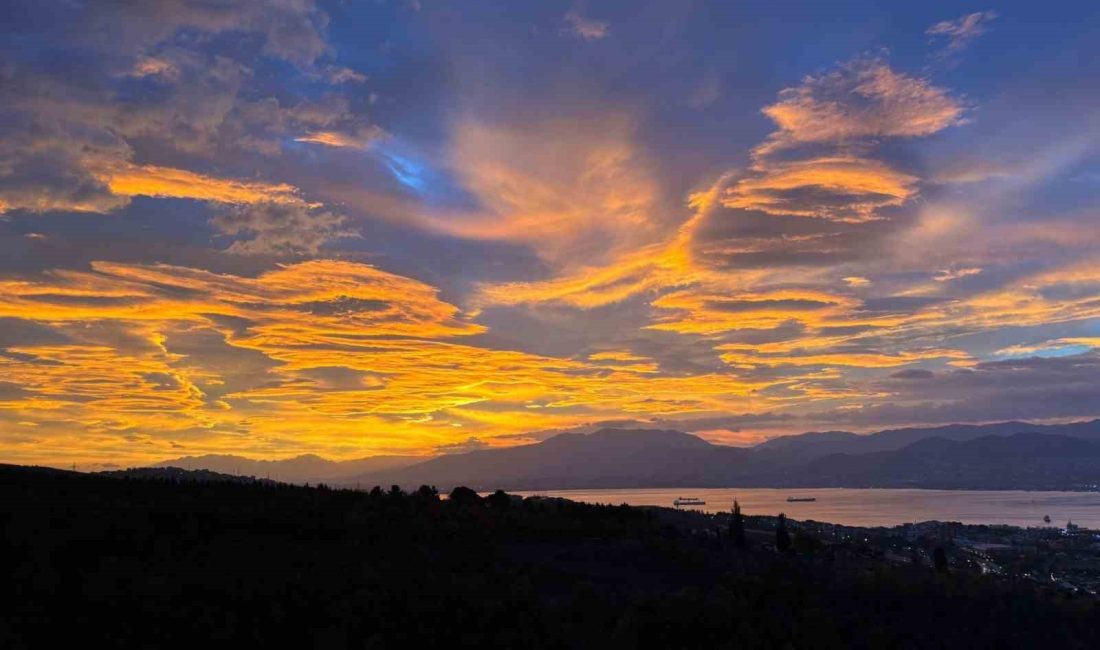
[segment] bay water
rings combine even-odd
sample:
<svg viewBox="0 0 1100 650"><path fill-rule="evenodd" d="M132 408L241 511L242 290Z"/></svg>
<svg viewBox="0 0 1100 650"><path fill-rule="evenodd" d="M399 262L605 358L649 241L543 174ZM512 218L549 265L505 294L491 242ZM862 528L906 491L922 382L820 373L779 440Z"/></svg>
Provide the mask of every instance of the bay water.
<svg viewBox="0 0 1100 650"><path fill-rule="evenodd" d="M775 515L782 513L794 520L813 520L852 526L890 526L931 520L960 522L967 524L1005 524L1022 527L1049 526L1063 527L1069 522L1092 529L1100 529L1100 492L1006 491L980 491L901 489L856 489L834 488L812 489L726 488L697 489L674 488L670 489L579 489L518 492L523 495L555 496L588 503L672 506L677 497L692 497L705 500L705 505L692 507L707 512L728 512L736 498L745 515ZM787 502L788 497L814 498L814 501ZM1044 516L1050 516L1050 524L1044 522Z"/></svg>

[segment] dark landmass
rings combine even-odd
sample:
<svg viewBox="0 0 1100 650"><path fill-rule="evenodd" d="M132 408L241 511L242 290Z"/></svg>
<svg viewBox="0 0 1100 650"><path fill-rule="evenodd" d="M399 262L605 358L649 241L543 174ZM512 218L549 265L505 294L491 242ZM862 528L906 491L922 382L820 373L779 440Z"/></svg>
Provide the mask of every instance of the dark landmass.
<svg viewBox="0 0 1100 650"><path fill-rule="evenodd" d="M273 484L277 482L266 479L259 479L254 477L220 473L208 470L192 470L175 467L149 467L145 468L135 468L97 472L96 475L112 478L156 480L174 482L222 482L251 484L252 483L266 483Z"/></svg>
<svg viewBox="0 0 1100 650"><path fill-rule="evenodd" d="M354 479L363 484L395 484L412 487L429 481L447 488L463 484L478 489L536 490L578 488L711 487L811 487L968 489L1099 490L1100 486L1100 420L1076 425L1025 428L1039 431L1017 431L1025 425L1007 424L890 431L862 436L837 431L776 440L751 449L714 445L689 434L671 431L605 429L591 434L564 434L537 444L441 457L406 467L367 474Z"/></svg>
<svg viewBox="0 0 1100 650"><path fill-rule="evenodd" d="M676 431L604 429L591 434L563 434L536 444L444 456L404 468L368 474L357 478L361 483L372 484L414 486L426 483L448 488L463 485L482 490L504 489L603 488L660 485L664 487L721 485L740 469L750 466L751 452L747 449L712 444L698 437Z"/></svg>
<svg viewBox="0 0 1100 650"><path fill-rule="evenodd" d="M950 539L960 531L937 525L876 538L858 529L790 522L789 549L778 552L776 519L747 516L744 521L746 548L740 547L729 516L651 508L585 505L560 499L520 498L500 492L485 498L461 488L444 501L431 488L363 492L252 482L104 476L0 465L0 509L6 544L0 565L6 600L0 612L0 648L67 647L75 638L97 647L305 647L328 648L462 647L580 648L811 647L817 648L1028 647L1093 648L1100 644L1100 601L1048 583L979 573L984 554L965 556ZM913 562L892 560L887 545L893 538L913 555ZM967 535L983 534L984 527L968 527Z"/></svg>
<svg viewBox="0 0 1100 650"><path fill-rule="evenodd" d="M332 461L310 453L283 460L256 460L234 455L210 454L201 456L188 456L157 463L153 467L175 467L192 470L202 469L225 474L263 478L290 483L309 483L328 482L373 472L403 467L424 461L425 457L413 456L377 456L345 461Z"/></svg>
<svg viewBox="0 0 1100 650"><path fill-rule="evenodd" d="M713 487L810 487L967 489L1100 490L1100 420L1057 425L1035 425L1021 422L898 429L863 435L840 431L816 432L773 439L750 449L718 445L678 431L603 429L589 434L565 433L535 444L441 456L432 458L393 456L334 462L313 455L279 461L256 461L233 456L186 457L158 464L299 483L327 483L346 486L398 484L409 490L427 482L446 490L461 485L480 490L538 490L580 488Z"/></svg>
<svg viewBox="0 0 1100 650"><path fill-rule="evenodd" d="M1036 433L1019 433L1006 436L987 436L961 441L935 437L921 440L896 451L873 452L864 454L835 454L816 459L798 468L797 475L791 477L790 485L825 487L913 487L943 489L1013 489L1054 490L1100 488L1100 444L1079 438Z"/></svg>
<svg viewBox="0 0 1100 650"><path fill-rule="evenodd" d="M808 433L775 438L755 446L752 450L778 460L804 461L832 454L861 454L888 451L896 451L922 440L932 438L961 441L991 436L1008 436L1020 433L1039 433L1056 436L1063 436L1100 442L1100 419L1066 424L1039 425L1022 422L1009 422L981 425L956 424L926 428L909 428L886 430L863 435L840 431Z"/></svg>

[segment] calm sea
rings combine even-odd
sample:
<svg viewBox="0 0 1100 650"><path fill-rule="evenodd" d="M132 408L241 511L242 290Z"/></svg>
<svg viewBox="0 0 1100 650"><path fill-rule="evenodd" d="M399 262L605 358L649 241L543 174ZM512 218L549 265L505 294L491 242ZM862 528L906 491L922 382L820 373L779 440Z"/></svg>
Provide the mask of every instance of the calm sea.
<svg viewBox="0 0 1100 650"><path fill-rule="evenodd" d="M970 524L1006 524L1023 527L1050 525L1064 526L1069 521L1089 528L1100 529L1100 492L965 491L906 489L756 489L731 488L727 489L627 489L559 490L519 493L525 496L535 495L556 496L589 503L672 506L677 497L696 497L706 500L706 505L697 508L709 512L729 511L735 498L746 515L775 515L781 512L795 520L811 520L857 526L889 526L930 520L955 521ZM790 496L815 497L817 501L789 503L785 500ZM1044 524L1043 516L1051 517L1051 524Z"/></svg>

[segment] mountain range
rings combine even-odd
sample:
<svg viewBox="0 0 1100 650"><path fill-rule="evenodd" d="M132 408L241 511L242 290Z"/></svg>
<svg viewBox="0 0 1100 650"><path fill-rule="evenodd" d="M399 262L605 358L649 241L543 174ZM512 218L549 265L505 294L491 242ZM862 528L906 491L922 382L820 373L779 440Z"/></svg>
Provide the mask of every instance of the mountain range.
<svg viewBox="0 0 1100 650"><path fill-rule="evenodd" d="M400 485L411 489L424 483L446 489L461 485L481 490L541 490L575 488L715 487L898 487L958 489L1095 489L1100 482L1100 420L1040 426L1022 422L897 429L868 434L833 431L784 436L748 448L719 445L679 431L640 429L602 429L591 434L563 433L539 443L433 457L384 456L337 462L314 456L302 456L282 461L255 461L232 456L200 456L166 461L156 466L248 474L291 482L327 482L345 486Z"/></svg>

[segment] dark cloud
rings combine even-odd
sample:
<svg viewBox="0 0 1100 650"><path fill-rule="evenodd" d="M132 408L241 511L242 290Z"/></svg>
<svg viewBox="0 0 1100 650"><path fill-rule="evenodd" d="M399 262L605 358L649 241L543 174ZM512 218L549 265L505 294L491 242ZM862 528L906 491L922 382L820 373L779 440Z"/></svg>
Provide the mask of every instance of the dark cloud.
<svg viewBox="0 0 1100 650"><path fill-rule="evenodd" d="M889 374L889 377L895 379L901 379L918 380L929 379L935 376L932 371L924 369L906 369Z"/></svg>
<svg viewBox="0 0 1100 650"><path fill-rule="evenodd" d="M240 238L229 246L228 252L246 255L257 255L317 254L326 242L339 237L352 236L351 232L342 228L345 221L343 216L301 203L284 204L278 203L262 203L229 209L213 217L210 223L221 234Z"/></svg>
<svg viewBox="0 0 1100 650"><path fill-rule="evenodd" d="M853 224L791 216L776 216L753 210L721 208L710 214L695 232L692 246L700 261L710 267L721 269L743 269L791 266L824 267L873 260L884 254L883 242L907 220Z"/></svg>
<svg viewBox="0 0 1100 650"><path fill-rule="evenodd" d="M9 382L0 381L0 400L6 401L26 399L34 395L34 393L25 389L17 384Z"/></svg>
<svg viewBox="0 0 1100 650"><path fill-rule="evenodd" d="M31 321L14 318L0 318L0 349L22 345L29 346L63 344L70 341L68 337L49 326Z"/></svg>
<svg viewBox="0 0 1100 650"><path fill-rule="evenodd" d="M272 57L297 65L300 79L343 86L366 79L350 68L314 63L330 52L324 36L328 17L309 0L271 3L250 0L224 4L203 2L158 0L150 2L79 3L64 21L39 15L38 3L15 3L5 9L13 16L12 30L32 39L65 44L51 60L27 48L12 50L0 72L0 212L112 212L129 205L134 194L204 198L221 176L247 176L273 166L262 158L279 157L287 141L301 136L351 142L377 130L360 110L353 109L346 93L332 86L317 90L304 82L296 93L269 86L256 72ZM221 207L213 225L220 233L239 238L229 247L232 253L274 255L314 253L328 240L342 236L343 217L310 202L278 206ZM141 188L159 181L165 174L176 174L170 190ZM133 177L139 172L124 192L113 184L120 175Z"/></svg>
<svg viewBox="0 0 1100 650"><path fill-rule="evenodd" d="M846 409L809 415L809 419L863 426L883 426L908 423L980 422L997 420L1096 417L1100 414L1100 353L1093 352L1061 357L1036 357L979 363L972 368L934 372L904 371L872 383L871 388L892 394L888 401L856 409Z"/></svg>
<svg viewBox="0 0 1100 650"><path fill-rule="evenodd" d="M763 310L788 311L800 311L820 309L828 307L835 303L812 300L800 299L764 299L760 300L711 300L706 302L706 308L712 310L733 313Z"/></svg>
<svg viewBox="0 0 1100 650"><path fill-rule="evenodd" d="M224 35L237 34L257 39L256 47L265 55L279 58L301 65L310 65L329 50L324 33L329 17L310 0L290 0L278 2L259 0L239 0L224 3L199 0L128 0L71 4L65 20L47 19L50 3L17 0L8 4L8 15L23 17L16 22L17 28L33 26L37 31L45 24L58 41L82 44L108 53L124 55L144 51L176 36L185 41L190 34Z"/></svg>

